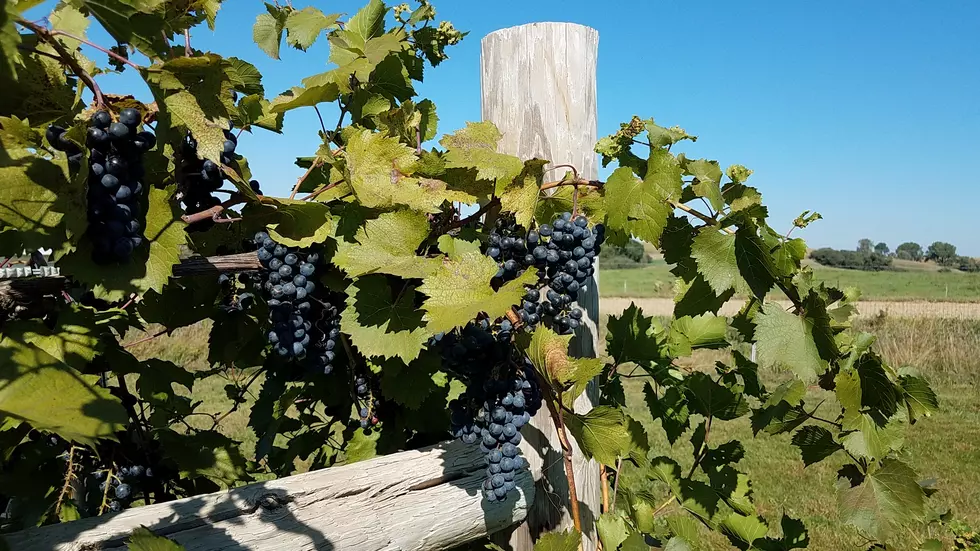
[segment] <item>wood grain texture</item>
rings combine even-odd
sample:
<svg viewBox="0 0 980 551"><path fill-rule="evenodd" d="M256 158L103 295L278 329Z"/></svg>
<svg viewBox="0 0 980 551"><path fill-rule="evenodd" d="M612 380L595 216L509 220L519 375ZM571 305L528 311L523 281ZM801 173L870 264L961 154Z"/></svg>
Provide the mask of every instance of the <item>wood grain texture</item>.
<svg viewBox="0 0 980 551"><path fill-rule="evenodd" d="M388 455L366 461L250 485L227 491L131 509L117 514L80 520L6 535L6 541L14 551L77 551L126 549L125 540L134 529L143 525L184 545L188 551L302 551L319 550L388 551L449 549L523 521L535 490L531 473L518 475L518 492L506 502L490 504L483 500L480 488L486 473L483 456L476 447L453 443Z"/></svg>
<svg viewBox="0 0 980 551"><path fill-rule="evenodd" d="M580 178L597 179L598 162L593 149L597 140L596 73L598 32L592 28L570 23L534 23L492 32L483 39L481 60L482 118L494 122L503 135L499 150L525 159L537 157L558 164L571 164L579 170ZM536 482L537 495L526 522L505 536L501 533L493 539L518 551L531 550L534 536L544 530L570 528L572 524L568 507L567 484L556 431L547 411L543 408L522 433L525 437L521 447L533 470L543 474ZM596 549L594 521L600 513L601 496L598 464L584 459L578 447L573 441L576 483L586 537L585 550ZM583 326L576 332L571 351L576 357L595 356L599 346L595 321L598 317L598 270L594 279L577 298L585 313ZM588 411L598 398L595 384L573 404L579 414Z"/></svg>

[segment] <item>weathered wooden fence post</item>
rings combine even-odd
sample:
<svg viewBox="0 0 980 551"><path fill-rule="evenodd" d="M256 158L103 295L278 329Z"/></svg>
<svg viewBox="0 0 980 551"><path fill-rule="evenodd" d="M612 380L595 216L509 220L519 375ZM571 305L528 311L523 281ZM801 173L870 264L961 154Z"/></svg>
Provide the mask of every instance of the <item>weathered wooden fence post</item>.
<svg viewBox="0 0 980 551"><path fill-rule="evenodd" d="M528 24L492 32L483 39L481 61L482 118L494 123L503 134L500 151L524 158L543 158L557 164L571 164L578 169L580 177L594 180L597 176L597 159L593 149L597 139L596 73L598 31L578 24L548 22ZM531 422L531 430L524 429L523 453L532 465L531 472L542 472L536 483L536 498L525 522L511 531L493 536L498 543L508 543L516 551L530 550L533 546L532 537L544 529L571 528L567 484L556 431L547 411L543 409ZM586 550L595 549L594 519L600 514L600 485L599 466L593 461L585 461L575 442L575 479L581 508ZM577 299L587 314L587 321L577 332L572 352L579 356L595 356L598 349L598 274L596 270L595 279ZM593 388L575 402L575 411L587 412L598 398ZM556 179L561 177L562 171L550 173Z"/></svg>

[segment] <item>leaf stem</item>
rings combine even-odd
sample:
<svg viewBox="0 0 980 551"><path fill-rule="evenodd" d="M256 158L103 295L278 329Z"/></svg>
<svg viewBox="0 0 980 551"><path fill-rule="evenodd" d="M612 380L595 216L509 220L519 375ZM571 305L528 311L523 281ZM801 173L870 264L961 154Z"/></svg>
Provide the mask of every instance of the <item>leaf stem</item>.
<svg viewBox="0 0 980 551"><path fill-rule="evenodd" d="M63 485L56 502L55 513L56 516L60 515L61 509L74 477L74 454L76 449L76 445L71 445L69 452L67 467Z"/></svg>
<svg viewBox="0 0 980 551"><path fill-rule="evenodd" d="M322 131L326 137L327 133L323 119L321 114L317 106L313 104L313 107L317 115Z"/></svg>
<svg viewBox="0 0 980 551"><path fill-rule="evenodd" d="M347 180L341 179L326 186L300 199L304 201L309 201L326 192L345 182Z"/></svg>
<svg viewBox="0 0 980 551"><path fill-rule="evenodd" d="M290 200L293 200L298 192L303 183L309 176L313 171L321 165L322 161L321 157L317 156L311 164L311 165L303 175L299 178L294 187L289 197Z"/></svg>
<svg viewBox="0 0 980 551"><path fill-rule="evenodd" d="M19 18L16 22L32 31L40 38L52 46L58 54L62 62L66 64L71 71L87 86L91 89L95 98L95 102L98 107L105 107L105 102L103 93L91 75L81 67L74 55L68 51L62 43L54 37L53 32L41 26L29 21ZM78 38L59 31L54 31L60 34L69 36L78 40Z"/></svg>
<svg viewBox="0 0 980 551"><path fill-rule="evenodd" d="M611 511L608 482L608 471L605 465L600 465L600 479L602 495L602 512L607 513Z"/></svg>
<svg viewBox="0 0 980 551"><path fill-rule="evenodd" d="M706 454L708 447L708 443L713 419L713 415L709 415L707 418L704 439L699 449L689 472L686 478L691 478Z"/></svg>
<svg viewBox="0 0 980 551"><path fill-rule="evenodd" d="M155 339L167 333L167 329L163 329L152 335L135 341L121 346L122 348L127 349L138 345Z"/></svg>
<svg viewBox="0 0 980 551"><path fill-rule="evenodd" d="M560 410L561 400L561 395L552 396L550 391L545 399L554 424L556 428L564 462L566 478L569 486L569 497L573 527L581 534L582 530L580 507L578 500L572 457L573 451Z"/></svg>
<svg viewBox="0 0 980 551"><path fill-rule="evenodd" d="M618 487L620 482L623 459L621 456L617 460L616 473L613 488L613 494L611 506L610 511L614 511L618 494Z"/></svg>

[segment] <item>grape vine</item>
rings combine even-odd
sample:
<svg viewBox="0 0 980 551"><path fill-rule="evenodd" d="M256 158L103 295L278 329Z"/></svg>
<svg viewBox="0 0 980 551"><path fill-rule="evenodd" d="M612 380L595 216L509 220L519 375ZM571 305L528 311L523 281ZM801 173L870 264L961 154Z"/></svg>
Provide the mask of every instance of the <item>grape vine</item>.
<svg viewBox="0 0 980 551"><path fill-rule="evenodd" d="M415 89L464 36L425 0L391 8L376 0L347 16L281 2L256 9L255 43L275 61L286 47L313 58L317 41L330 41L329 70L299 79L284 93L269 96L257 66L239 57L195 49L191 36L204 25L226 25L228 2L76 1L58 3L46 18L35 2L8 3L0 28L4 93L0 105L1 243L11 265L26 248L25 284L0 286L0 307L21 313L0 317L0 536L20 545L25 530L226 490L250 483L432 446L449 457L483 462L438 484L471 485L466 495L494 516L530 497L532 485L556 464L563 467L568 495L535 494L551 506L567 500L572 531L541 536L542 547L577 549L585 537L601 539L603 549L693 548L706 531L718 532L738 549L806 548L811 533L802 521L759 504L741 441L718 442L724 422L749 424L759 439L786 432L804 467L826 460L841 468L819 481L840 493L839 520L809 530L849 529L859 544L919 546L943 528L949 541L976 541L972 532L933 511L934 489L922 484L904 446L914 423L938 410L938 398L922 375L886 364L872 336L853 329L856 295L818 282L803 261L807 244L771 218L746 168L683 155L687 131L635 117L595 145L604 165L616 165L605 181L582 178L575 167L500 153L501 133L490 121L439 134L436 105ZM574 354L598 334L599 312L589 310L603 244L622 246L633 238L659 250L676 279L673 316L665 322L634 307L607 317L605 349L587 358ZM283 131L285 116L316 117L317 127L290 160L305 171L299 181L257 184L238 139ZM602 465L588 515L576 494L575 463ZM102 90L109 72L124 72L144 90ZM30 275L44 260L62 269L59 278ZM109 48L88 39L90 25L113 40ZM718 314L731 299L744 303L736 316ZM712 366L690 367L703 350L711 350ZM545 178L559 166L571 172L555 182ZM819 217L801 217L793 224L801 229Z"/></svg>

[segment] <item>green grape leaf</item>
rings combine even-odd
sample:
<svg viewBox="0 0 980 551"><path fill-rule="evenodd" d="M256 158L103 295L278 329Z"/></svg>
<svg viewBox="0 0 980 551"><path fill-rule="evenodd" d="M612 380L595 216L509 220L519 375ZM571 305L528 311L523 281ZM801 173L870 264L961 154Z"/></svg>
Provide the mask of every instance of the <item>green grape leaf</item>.
<svg viewBox="0 0 980 551"><path fill-rule="evenodd" d="M117 309L98 311L92 308L81 306L77 303L73 303L59 311L56 326L51 330L44 323L25 321L10 324L3 330L6 336L15 338L27 344L36 346L73 369L84 371L87 366L104 348L99 342L100 332L107 332L112 321L120 319L125 321L126 317L124 311ZM129 326L127 322L122 330Z"/></svg>
<svg viewBox="0 0 980 551"><path fill-rule="evenodd" d="M318 85L299 87L294 87L273 99L269 106L269 112L278 115L297 108L314 106L320 103L336 101L340 97L341 91L340 85L335 82L328 81Z"/></svg>
<svg viewBox="0 0 980 551"><path fill-rule="evenodd" d="M749 406L742 393L733 390L715 381L704 372L694 372L685 379L685 393L687 397L687 403L692 413L699 413L706 417L712 416L725 420L735 419L745 414L748 410Z"/></svg>
<svg viewBox="0 0 980 551"><path fill-rule="evenodd" d="M828 364L820 356L813 335L814 325L809 318L797 316L785 311L778 303L771 302L764 305L761 312L756 315L756 333L759 364L760 368L789 368L803 381L809 383L826 370Z"/></svg>
<svg viewBox="0 0 980 551"><path fill-rule="evenodd" d="M670 444L673 445L687 430L690 426L690 412L686 397L677 387L668 387L665 391L663 396L659 397L649 382L644 388L644 394L646 403L654 420L659 420Z"/></svg>
<svg viewBox="0 0 980 551"><path fill-rule="evenodd" d="M688 160L683 166L686 174L692 175L698 180L692 184L692 189L697 196L706 198L716 212L720 212L725 206L725 201L722 195L720 184L723 174L717 161L711 161L704 159L698 160Z"/></svg>
<svg viewBox="0 0 980 551"><path fill-rule="evenodd" d="M16 2L5 2L3 10L0 13L0 53L2 56L0 63L4 64L2 71L5 74L16 78L18 75L18 70L21 70L22 57L19 48L21 41L21 36L14 22L15 19L18 14Z"/></svg>
<svg viewBox="0 0 980 551"><path fill-rule="evenodd" d="M736 236L721 232L711 225L701 229L694 239L691 250L691 255L697 263L699 273L710 286L716 295L721 295L731 289L738 293L744 293L749 290L748 286L742 278L740 274L735 252Z"/></svg>
<svg viewBox="0 0 980 551"><path fill-rule="evenodd" d="M208 362L213 365L224 365L242 368L260 365L263 363L263 353L267 344L267 330L255 317L239 312L227 313L223 311L219 311L212 314L213 323L209 336Z"/></svg>
<svg viewBox="0 0 980 551"><path fill-rule="evenodd" d="M885 539L897 532L900 527L921 519L925 514L925 493L917 481L915 472L906 464L896 459L884 459L879 469L869 474L860 485L853 487L844 479L840 479L839 502L844 521L853 525L866 535L880 539Z"/></svg>
<svg viewBox="0 0 980 551"><path fill-rule="evenodd" d="M674 316L678 318L686 316L699 316L703 314L717 314L721 308L735 294L735 290L731 289L719 295L713 290L701 274L697 274L689 284L682 279L676 279L675 286L677 292L675 296Z"/></svg>
<svg viewBox="0 0 980 551"><path fill-rule="evenodd" d="M442 362L441 355L437 352L425 351L418 358L407 365L398 359L387 361L381 366L381 389L384 396L410 409L418 410L429 396L448 383L445 373L441 372Z"/></svg>
<svg viewBox="0 0 980 551"><path fill-rule="evenodd" d="M580 533L573 530L562 532L550 532L542 535L534 544L534 551L577 551L580 549L582 538Z"/></svg>
<svg viewBox="0 0 980 551"><path fill-rule="evenodd" d="M660 148L671 145L683 140L687 140L696 141L698 137L690 135L683 129L677 126L665 128L656 124L650 119L645 121L645 128L648 133L649 143L655 148Z"/></svg>
<svg viewBox="0 0 980 551"><path fill-rule="evenodd" d="M776 434L793 430L809 418L801 413L795 408L801 403L806 391L806 385L798 379L792 379L781 384L769 395L763 407L752 412L751 419L753 434L757 434L764 429L771 434Z"/></svg>
<svg viewBox="0 0 980 551"><path fill-rule="evenodd" d="M527 270L515 279L506 283L495 293L489 282L498 270L497 263L484 255L470 252L455 259L443 261L438 271L426 277L418 290L428 296L423 305L429 331L434 334L463 326L483 311L493 319L502 315L514 305L519 304L525 292L525 287L537 281L535 270Z"/></svg>
<svg viewBox="0 0 980 551"><path fill-rule="evenodd" d="M643 424L638 421L630 415L626 415L628 430L631 436L631 450L629 456L632 460L638 464L644 464L650 449L649 439Z"/></svg>
<svg viewBox="0 0 980 551"><path fill-rule="evenodd" d="M355 45L362 48L369 39L377 37L384 33L385 23L385 16L387 12L387 8L381 0L370 0L367 4L357 11L350 19L345 26L346 36L348 40L352 40Z"/></svg>
<svg viewBox="0 0 980 551"><path fill-rule="evenodd" d="M563 393L563 398L566 403L570 403L582 393L589 382L603 370L604 365L599 358L573 358L568 355L569 344L573 335L561 336L541 323L529 339L525 333L520 336L518 344L539 373L545 376L556 390Z"/></svg>
<svg viewBox="0 0 980 551"><path fill-rule="evenodd" d="M617 365L631 362L644 365L662 359L661 346L664 345L662 335L658 335L654 328L653 317L643 316L643 310L631 302L630 306L624 310L620 316L610 315L607 322L606 351L614 360Z"/></svg>
<svg viewBox="0 0 980 551"><path fill-rule="evenodd" d="M543 178L543 168L549 162L538 159L532 159L524 163L524 167L520 174L504 190L500 196L501 211L513 213L517 224L523 227L529 227L534 214Z"/></svg>
<svg viewBox="0 0 980 551"><path fill-rule="evenodd" d="M694 549L688 541L683 538L675 536L670 538L664 548L664 551L694 551ZM643 549L649 549L648 544Z"/></svg>
<svg viewBox="0 0 980 551"><path fill-rule="evenodd" d="M287 35L287 43L296 48L305 51L312 46L322 33L336 27L339 14L326 15L318 9L312 6L297 10L291 11L286 18L284 25Z"/></svg>
<svg viewBox="0 0 980 551"><path fill-rule="evenodd" d="M408 284L395 296L386 276L378 274L361 277L347 289L347 307L342 314L341 329L351 337L351 341L365 357L401 358L404 362L411 362L418 357L427 339L434 333L422 322L423 312L415 308L415 288Z"/></svg>
<svg viewBox="0 0 980 551"><path fill-rule="evenodd" d="M48 18L52 29L64 32L77 37L85 38L86 31L90 23L89 19L75 7L67 3L59 3ZM69 51L75 51L81 44L77 39L64 35L58 35L57 39L64 44ZM48 45L45 45L43 50L48 52L56 55L56 51Z"/></svg>
<svg viewBox="0 0 980 551"><path fill-rule="evenodd" d="M439 268L440 260L418 256L415 252L430 233L430 224L427 216L423 213L405 210L380 214L378 218L369 220L358 230L354 238L356 242L339 241L337 252L333 258L333 263L353 278L370 273L381 273L394 275L406 278L422 278L432 273Z"/></svg>
<svg viewBox="0 0 980 551"><path fill-rule="evenodd" d="M264 88L261 83L261 74L253 64L236 57L229 57L224 59L222 65L225 76L234 90L246 95L245 97L253 97L262 98L264 93Z"/></svg>
<svg viewBox="0 0 980 551"><path fill-rule="evenodd" d="M734 512L729 515L719 524L719 528L729 539L734 546L742 550L753 548L753 543L757 540L765 537L768 531L768 527L763 520L755 516L747 516Z"/></svg>
<svg viewBox="0 0 980 551"><path fill-rule="evenodd" d="M445 149L446 168L476 169L478 179L495 181L497 195L503 193L511 183L524 169L524 163L516 157L496 152L497 145L501 137L499 130L489 121L477 123L467 123L466 127L443 137L440 143Z"/></svg>
<svg viewBox="0 0 980 551"><path fill-rule="evenodd" d="M0 241L10 250L46 248L61 249L66 239L66 231L76 236L84 233L86 226L84 207L87 203L84 187L70 181L66 176L68 172L65 159L49 160L35 156L25 149L13 148L4 135L5 158L0 159L0 181L5 182L0 191ZM0 123L5 124L11 119L4 118Z"/></svg>
<svg viewBox="0 0 980 551"><path fill-rule="evenodd" d="M776 269L773 263L773 258L764 242L757 236L753 227L740 227L735 233L735 254L738 267L741 275L755 296L760 299L764 298L775 283L775 275Z"/></svg>
<svg viewBox="0 0 980 551"><path fill-rule="evenodd" d="M928 417L939 410L939 404L937 395L924 379L911 375L902 375L900 378L900 385L902 390L904 402L908 411L908 417L913 423L919 419L924 417Z"/></svg>
<svg viewBox="0 0 980 551"><path fill-rule="evenodd" d="M893 451L900 449L904 443L906 422L904 416L904 411L890 419L882 420L878 416L856 410L845 410L842 422L842 429L845 433L841 439L841 443L847 451L856 456L866 458L883 458Z"/></svg>
<svg viewBox="0 0 980 551"><path fill-rule="evenodd" d="M794 434L791 442L800 449L804 465L807 466L822 461L837 451L842 450L843 447L835 441L830 431L823 427L812 425L808 425L803 427Z"/></svg>
<svg viewBox="0 0 980 551"><path fill-rule="evenodd" d="M627 539L631 531L626 521L621 512L608 512L601 515L596 522L596 528L599 538L602 543L602 548L613 551L618 549L623 542Z"/></svg>
<svg viewBox="0 0 980 551"><path fill-rule="evenodd" d="M210 317L218 289L217 281L213 278L209 279L205 278L183 279L173 278L160 291L148 290L136 307L140 317L144 322L159 324L171 330L194 324ZM182 308L174 308L174 304L180 304Z"/></svg>
<svg viewBox="0 0 980 551"><path fill-rule="evenodd" d="M724 199L729 204L732 213L743 211L747 211L761 205L762 196L756 188L747 186L737 183L729 183L724 187L723 194Z"/></svg>
<svg viewBox="0 0 980 551"><path fill-rule="evenodd" d="M162 58L169 50L169 44L166 39L167 33L160 30L168 28L165 9L168 0L134 0L123 2L108 0L75 0L71 2L78 8L94 17L115 40L132 46L151 59Z"/></svg>
<svg viewBox="0 0 980 551"><path fill-rule="evenodd" d="M559 217L565 212L571 212L577 207L578 212L593 221L601 221L605 219L606 215L604 192L602 188L578 187L578 199L576 203L572 196L575 190L573 186L561 186L552 189L542 195L538 200L535 213L535 219L542 223L549 223Z"/></svg>
<svg viewBox="0 0 980 551"><path fill-rule="evenodd" d="M13 418L25 421L35 428L56 433L66 439L94 446L98 438L115 439L114 433L124 428L128 417L119 400L97 384L98 376L84 375L68 366L65 361L18 337L7 335L6 330L0 346L0 418Z"/></svg>
<svg viewBox="0 0 980 551"><path fill-rule="evenodd" d="M663 232L672 209L667 202L667 193L652 180L639 180L629 168L620 167L609 176L604 187L606 202L606 226L610 230L632 236L650 243L658 243ZM679 168L677 174L679 180Z"/></svg>
<svg viewBox="0 0 980 551"><path fill-rule="evenodd" d="M237 113L232 115L232 123L241 128L248 128L254 126L281 134L284 118L284 114L280 113L272 113L271 108L271 102L256 94L241 97L238 104Z"/></svg>
<svg viewBox="0 0 980 551"><path fill-rule="evenodd" d="M672 357L690 356L695 349L712 349L723 348L727 346L726 335L728 325L726 318L709 314L705 314L697 317L686 316L674 319L671 323L668 339L668 348Z"/></svg>
<svg viewBox="0 0 980 551"><path fill-rule="evenodd" d="M313 201L265 198L261 204L251 203L243 209L243 215L264 224L272 238L285 246L303 248L316 244L323 243L334 235L339 221L326 204Z"/></svg>
<svg viewBox="0 0 980 551"><path fill-rule="evenodd" d="M179 262L179 252L186 244L188 239L184 223L180 221L181 212L175 202L169 201L174 189L159 189L147 185L148 206L144 228L145 243L133 253L131 260L127 264L115 266L111 270L92 261L92 242L87 239L81 241L77 250L58 260L58 264L65 273L70 273L74 279L92 287L96 297L112 302L127 298L131 293L142 294L150 290L160 291L167 283L173 272L173 266Z"/></svg>
<svg viewBox="0 0 980 551"><path fill-rule="evenodd" d="M288 414L303 390L301 386L287 386L284 391L276 397L272 403L270 421L256 443L255 455L257 460L261 460L271 454L274 449L274 442L282 428L289 420Z"/></svg>
<svg viewBox="0 0 980 551"><path fill-rule="evenodd" d="M609 406L597 406L584 415L564 412L565 423L586 456L594 459L604 465L615 468L618 458L629 456L632 442L625 415L622 409Z"/></svg>
<svg viewBox="0 0 980 551"><path fill-rule="evenodd" d="M756 542L756 547L762 551L789 551L793 549L804 549L808 548L810 542L807 530L802 521L793 518L784 514L781 519L782 537L778 539L769 537L760 542Z"/></svg>
<svg viewBox="0 0 980 551"><path fill-rule="evenodd" d="M238 443L226 436L214 431L200 431L193 433L181 434L168 430L157 431L157 436L163 447L167 450L168 458L174 461L182 477L190 478L204 477L218 485L223 489L229 489L243 482L248 482L252 480L246 469L246 461L241 452Z"/></svg>
<svg viewBox="0 0 980 551"><path fill-rule="evenodd" d="M268 12L258 15L253 26L253 40L259 48L273 59L280 59L279 54L283 31L289 14L288 10L266 3L265 6Z"/></svg>
<svg viewBox="0 0 980 551"><path fill-rule="evenodd" d="M133 531L127 542L129 551L185 551L185 547L165 537L156 535L145 526L142 526Z"/></svg>
<svg viewBox="0 0 980 551"><path fill-rule="evenodd" d="M447 255L450 259L457 260L469 253L481 254L480 245L479 241L467 241L455 238L448 234L443 234L438 238L437 242L440 251Z"/></svg>
<svg viewBox="0 0 980 551"><path fill-rule="evenodd" d="M646 540L645 535L640 531L633 531L620 546L620 551L649 551L650 547ZM680 548L674 550L678 551Z"/></svg>
<svg viewBox="0 0 980 551"><path fill-rule="evenodd" d="M347 161L347 179L362 206L370 208L390 208L396 205L405 205L413 209L433 213L439 212L443 201L461 200L471 202L469 194L447 191L445 183L437 180L409 178L417 158L414 150L399 142L397 138L386 137L368 130L357 130L345 135L346 147L343 154Z"/></svg>
<svg viewBox="0 0 980 551"><path fill-rule="evenodd" d="M185 129L191 132L198 144L197 153L200 158L220 162L221 155L225 139L223 129L227 122L219 117L214 119L208 116L194 94L186 90L181 90L174 93L164 95L160 92L155 94L160 110L157 114L158 119L164 127Z"/></svg>

